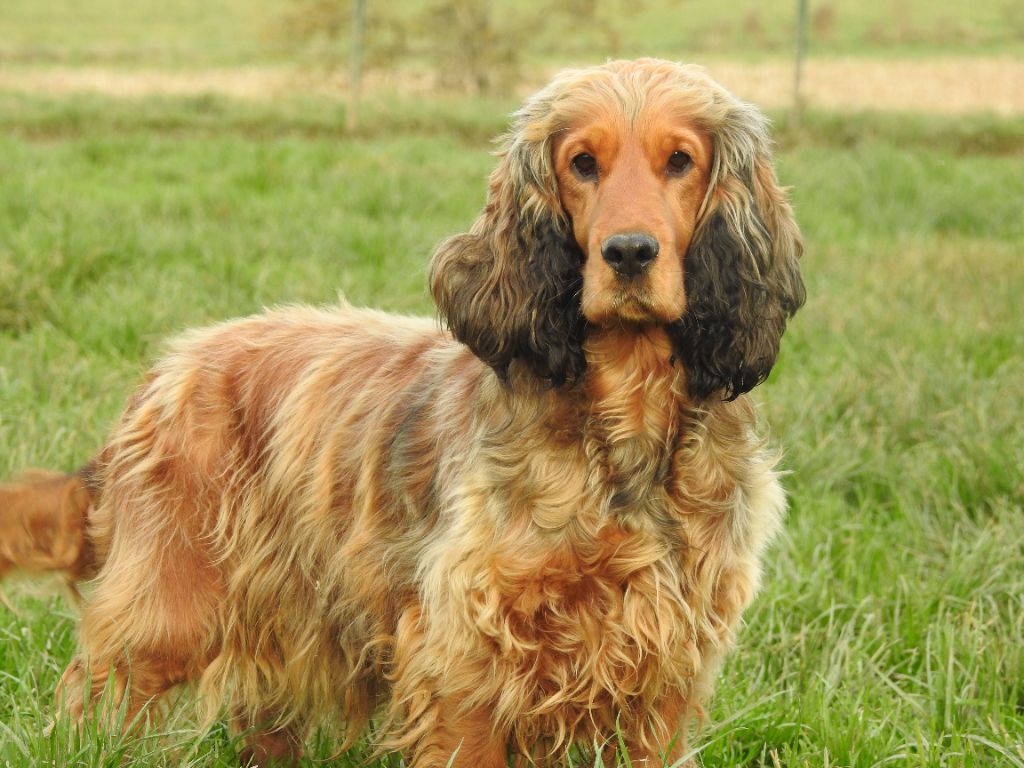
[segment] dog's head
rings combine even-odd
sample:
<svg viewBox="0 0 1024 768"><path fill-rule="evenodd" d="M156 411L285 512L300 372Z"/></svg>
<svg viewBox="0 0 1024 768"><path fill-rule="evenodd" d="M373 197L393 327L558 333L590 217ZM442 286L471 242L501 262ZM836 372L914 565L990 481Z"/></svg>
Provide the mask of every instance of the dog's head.
<svg viewBox="0 0 1024 768"><path fill-rule="evenodd" d="M492 178L486 207L469 233L450 238L440 246L431 265L430 285L440 312L455 335L504 377L515 360L558 387L579 379L586 367L582 341L591 327L664 327L686 371L691 396L699 400L715 395L731 399L753 388L770 373L788 319L802 305L805 293L798 266L802 243L788 203L775 178L766 121L755 108L736 99L697 68L649 59L565 72L525 103L517 115Z"/></svg>

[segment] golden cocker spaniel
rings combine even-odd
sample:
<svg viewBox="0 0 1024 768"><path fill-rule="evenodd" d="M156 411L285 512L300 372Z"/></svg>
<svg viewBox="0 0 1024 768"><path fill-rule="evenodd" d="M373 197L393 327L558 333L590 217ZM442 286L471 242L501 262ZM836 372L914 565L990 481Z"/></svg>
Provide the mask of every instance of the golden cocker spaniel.
<svg viewBox="0 0 1024 768"><path fill-rule="evenodd" d="M772 167L765 119L694 67L642 59L563 72L519 110L491 178L487 205L469 232L444 241L433 257L428 281L444 324L344 307L282 309L187 334L152 368L95 460L75 475L37 474L0 488L0 569L63 570L71 581L90 580L82 610L79 652L63 676L61 700L80 717L112 678L131 715L178 683L196 682L213 717L224 711L248 734L247 758L294 760L308 727L342 722L347 743L371 727L379 748L401 750L415 768L505 766L509 749L532 761L556 762L572 744L599 745L620 734L634 761L673 762L687 754L686 726L701 710L743 610L758 589L761 554L779 526L785 504L772 452L757 434L755 412L745 393L769 375L787 321L804 301L800 235Z"/></svg>

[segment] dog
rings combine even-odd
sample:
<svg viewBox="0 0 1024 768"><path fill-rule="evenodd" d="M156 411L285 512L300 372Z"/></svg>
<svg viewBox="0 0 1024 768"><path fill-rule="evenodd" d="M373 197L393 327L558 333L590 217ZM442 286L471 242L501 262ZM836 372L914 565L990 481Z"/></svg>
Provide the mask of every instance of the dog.
<svg viewBox="0 0 1024 768"><path fill-rule="evenodd" d="M693 66L647 59L561 72L516 113L490 180L487 204L469 231L442 242L430 262L429 285L443 323L351 308L283 308L184 335L146 375L106 443L87 466L74 474L38 473L0 487L0 570L58 571L74 584L88 581L81 607L79 651L62 678L58 698L74 717L89 716L109 680L131 718L176 685L195 683L211 717L226 715L247 738L243 761L296 760L311 726L341 722L346 745L369 729L380 750L400 750L415 768L506 766L510 750L529 762L557 762L572 745L624 744L633 762L680 762L744 610L758 589L761 559L785 512L775 452L761 436L748 392L769 375L788 321L804 301L799 230L774 172L766 119Z"/></svg>

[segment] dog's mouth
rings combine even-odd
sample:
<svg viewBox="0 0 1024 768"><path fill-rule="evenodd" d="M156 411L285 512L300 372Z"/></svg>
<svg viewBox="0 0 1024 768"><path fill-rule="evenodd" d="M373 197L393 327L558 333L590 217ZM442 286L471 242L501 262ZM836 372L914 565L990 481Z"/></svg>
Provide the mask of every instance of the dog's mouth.
<svg viewBox="0 0 1024 768"><path fill-rule="evenodd" d="M678 314L667 306L667 302L654 291L646 283L638 281L621 284L610 297L609 306L614 317L621 321L642 325L662 324L675 320Z"/></svg>
<svg viewBox="0 0 1024 768"><path fill-rule="evenodd" d="M592 258L584 264L581 308L584 316L590 324L601 327L613 327L625 325L644 326L662 326L678 321L686 304L682 280L664 267L660 268L655 264L635 274L625 276L605 267L604 262L597 262Z"/></svg>

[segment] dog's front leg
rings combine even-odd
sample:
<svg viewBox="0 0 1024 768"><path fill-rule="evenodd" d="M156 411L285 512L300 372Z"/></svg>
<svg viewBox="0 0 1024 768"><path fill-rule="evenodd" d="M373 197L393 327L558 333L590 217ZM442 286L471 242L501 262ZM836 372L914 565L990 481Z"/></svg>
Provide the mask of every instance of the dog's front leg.
<svg viewBox="0 0 1024 768"><path fill-rule="evenodd" d="M507 764L506 739L495 731L490 713L482 710L463 712L458 702L441 700L435 703L435 716L433 726L418 742L412 760L412 768L444 768L449 765L453 768L505 768Z"/></svg>

